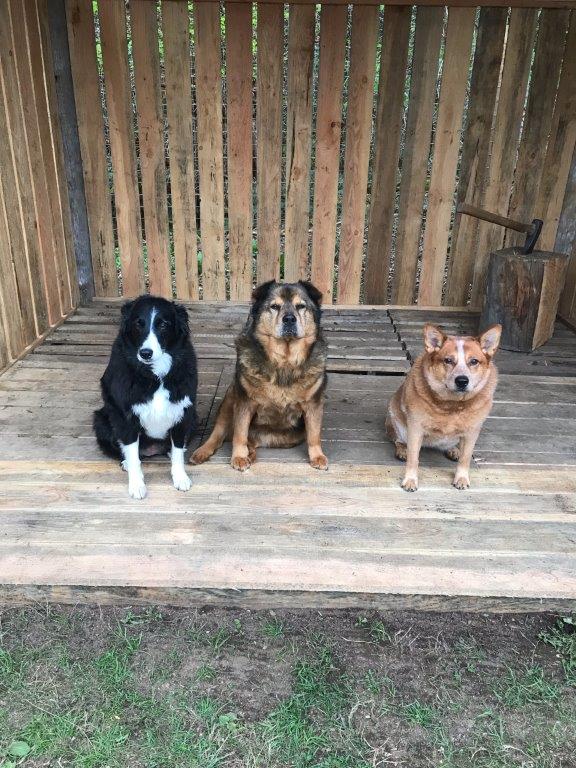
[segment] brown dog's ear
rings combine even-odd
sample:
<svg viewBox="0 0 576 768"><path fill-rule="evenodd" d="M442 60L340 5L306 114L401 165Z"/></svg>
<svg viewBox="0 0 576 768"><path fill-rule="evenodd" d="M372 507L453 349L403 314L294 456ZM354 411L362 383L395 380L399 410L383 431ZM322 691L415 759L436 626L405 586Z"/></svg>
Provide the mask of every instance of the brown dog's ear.
<svg viewBox="0 0 576 768"><path fill-rule="evenodd" d="M321 304L322 298L322 293L314 286L312 282L303 280L298 280L299 283L306 291L311 300L318 306L322 305Z"/></svg>
<svg viewBox="0 0 576 768"><path fill-rule="evenodd" d="M487 329L480 335L478 340L482 350L487 356L492 357L498 349L502 330L502 326L499 324L495 324Z"/></svg>
<svg viewBox="0 0 576 768"><path fill-rule="evenodd" d="M424 345L427 352L431 353L441 348L445 341L446 337L442 330L436 326L431 324L426 324L424 327Z"/></svg>
<svg viewBox="0 0 576 768"><path fill-rule="evenodd" d="M276 280L270 280L266 282L259 285L253 290L252 295L252 302L255 303L259 302L265 299L269 292L272 286L276 284Z"/></svg>

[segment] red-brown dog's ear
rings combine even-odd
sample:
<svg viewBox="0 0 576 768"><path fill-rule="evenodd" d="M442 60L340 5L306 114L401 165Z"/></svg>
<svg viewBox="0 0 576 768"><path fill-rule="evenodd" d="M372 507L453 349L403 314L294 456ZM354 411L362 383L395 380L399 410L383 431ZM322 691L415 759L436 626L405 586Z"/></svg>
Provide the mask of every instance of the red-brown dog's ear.
<svg viewBox="0 0 576 768"><path fill-rule="evenodd" d="M487 356L492 357L498 349L502 330L502 326L499 324L491 326L480 335L478 340L482 350Z"/></svg>
<svg viewBox="0 0 576 768"><path fill-rule="evenodd" d="M445 341L446 337L442 330L436 326L427 323L424 327L424 345L427 352L431 353L441 348Z"/></svg>

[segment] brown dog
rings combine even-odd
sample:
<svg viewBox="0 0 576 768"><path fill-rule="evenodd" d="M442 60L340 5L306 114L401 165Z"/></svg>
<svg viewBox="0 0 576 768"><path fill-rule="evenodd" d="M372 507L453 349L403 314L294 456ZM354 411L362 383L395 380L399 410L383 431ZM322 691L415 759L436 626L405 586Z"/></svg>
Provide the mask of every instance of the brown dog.
<svg viewBox="0 0 576 768"><path fill-rule="evenodd" d="M493 325L477 338L469 337L447 336L437 327L427 324L424 328L425 353L417 359L399 390L395 393L389 404L386 421L387 434L396 446L396 458L408 462L402 486L407 491L417 491L419 453L422 446L441 448L450 459L458 462L453 484L458 490L470 487L469 468L474 448L483 423L491 410L498 372L492 361L500 340L501 325Z"/></svg>
<svg viewBox="0 0 576 768"><path fill-rule="evenodd" d="M208 440L191 456L191 463L204 463L225 441L232 439L232 467L240 471L247 470L255 460L257 446L292 447L307 439L310 464L317 469L328 469L328 461L322 450L320 440L326 382L326 346L320 330L321 294L310 282L285 284L269 281L255 289L249 317L245 327L236 341L237 355L235 379L227 391L218 413L213 431Z"/></svg>

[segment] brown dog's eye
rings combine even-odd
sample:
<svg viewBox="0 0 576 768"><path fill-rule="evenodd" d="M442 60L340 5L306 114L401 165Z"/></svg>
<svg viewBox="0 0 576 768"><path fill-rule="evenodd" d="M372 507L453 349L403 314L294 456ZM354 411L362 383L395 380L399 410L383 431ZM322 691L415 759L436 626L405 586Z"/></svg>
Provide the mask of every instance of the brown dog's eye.
<svg viewBox="0 0 576 768"><path fill-rule="evenodd" d="M277 304L271 304L270 307L273 311L279 311L281 308L281 306Z"/></svg>
<svg viewBox="0 0 576 768"><path fill-rule="evenodd" d="M446 358L444 358L444 363L447 365L451 365L455 362L454 361L452 358L448 357Z"/></svg>
<svg viewBox="0 0 576 768"><path fill-rule="evenodd" d="M306 308L306 305L303 303L299 303L301 304L296 304L295 307L296 310L301 310Z"/></svg>
<svg viewBox="0 0 576 768"><path fill-rule="evenodd" d="M471 366L475 366L479 364L479 362L477 359L473 358L471 360L470 358L469 365Z"/></svg>

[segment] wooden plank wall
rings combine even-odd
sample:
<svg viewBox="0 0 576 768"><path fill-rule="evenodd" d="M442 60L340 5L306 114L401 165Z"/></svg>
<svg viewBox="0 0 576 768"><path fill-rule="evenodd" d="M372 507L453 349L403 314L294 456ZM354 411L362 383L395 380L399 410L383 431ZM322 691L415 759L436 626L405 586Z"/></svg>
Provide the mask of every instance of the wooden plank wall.
<svg viewBox="0 0 576 768"><path fill-rule="evenodd" d="M312 278L325 294L325 302L474 305L481 302L488 251L518 241L497 227L454 216L457 199L523 218L545 217L544 245L573 248L574 235L559 235L576 191L569 175L576 140L575 91L576 12L561 8L396 6L261 2L187 3L182 0L67 0L69 32L85 172L96 290L100 296L134 295L144 289L181 299L246 300L256 280ZM569 317L576 311L576 267L572 266L562 308ZM29 247L30 270L34 268L34 250Z"/></svg>
<svg viewBox="0 0 576 768"><path fill-rule="evenodd" d="M58 125L52 56L47 28L48 10L46 0L4 0L0 4L0 155L0 371L21 355L63 319L77 303L77 283L71 237L66 181Z"/></svg>

